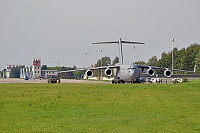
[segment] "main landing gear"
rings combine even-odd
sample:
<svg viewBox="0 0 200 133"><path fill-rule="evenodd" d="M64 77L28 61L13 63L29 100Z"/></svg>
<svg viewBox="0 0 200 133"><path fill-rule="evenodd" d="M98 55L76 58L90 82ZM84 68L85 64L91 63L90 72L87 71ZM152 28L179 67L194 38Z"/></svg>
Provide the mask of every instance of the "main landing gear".
<svg viewBox="0 0 200 133"><path fill-rule="evenodd" d="M117 81L113 80L112 79L112 84L122 84L120 83L124 84L126 82L122 80Z"/></svg>

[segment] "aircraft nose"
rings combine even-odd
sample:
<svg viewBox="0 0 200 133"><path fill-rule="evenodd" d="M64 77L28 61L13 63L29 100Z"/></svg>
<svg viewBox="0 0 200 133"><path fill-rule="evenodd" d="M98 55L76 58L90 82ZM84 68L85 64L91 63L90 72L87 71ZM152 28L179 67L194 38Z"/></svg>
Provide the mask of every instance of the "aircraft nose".
<svg viewBox="0 0 200 133"><path fill-rule="evenodd" d="M135 72L135 70L131 69L129 71L130 76L131 74L132 76Z"/></svg>

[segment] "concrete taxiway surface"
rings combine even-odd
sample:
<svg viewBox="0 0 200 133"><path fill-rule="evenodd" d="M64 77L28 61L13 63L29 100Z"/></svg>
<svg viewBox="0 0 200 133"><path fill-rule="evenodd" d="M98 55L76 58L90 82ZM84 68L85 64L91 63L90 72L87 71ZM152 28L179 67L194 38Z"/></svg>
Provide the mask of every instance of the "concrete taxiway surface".
<svg viewBox="0 0 200 133"><path fill-rule="evenodd" d="M16 78L0 78L0 84L3 83L8 83L6 84L15 83L47 83L47 80L43 79L39 80L41 79L31 79L27 80ZM73 83L77 84L75 83L88 84L111 84L111 82L99 81L83 80L66 79L65 79L61 79L61 83Z"/></svg>

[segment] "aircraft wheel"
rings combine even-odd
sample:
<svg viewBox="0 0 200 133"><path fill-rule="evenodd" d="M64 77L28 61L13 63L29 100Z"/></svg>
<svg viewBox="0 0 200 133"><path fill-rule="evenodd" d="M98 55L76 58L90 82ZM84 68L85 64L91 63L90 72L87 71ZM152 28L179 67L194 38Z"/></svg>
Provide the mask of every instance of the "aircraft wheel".
<svg viewBox="0 0 200 133"><path fill-rule="evenodd" d="M120 84L124 82L121 80L117 82L119 83L117 84Z"/></svg>
<svg viewBox="0 0 200 133"><path fill-rule="evenodd" d="M119 82L123 84L126 82L122 80Z"/></svg>

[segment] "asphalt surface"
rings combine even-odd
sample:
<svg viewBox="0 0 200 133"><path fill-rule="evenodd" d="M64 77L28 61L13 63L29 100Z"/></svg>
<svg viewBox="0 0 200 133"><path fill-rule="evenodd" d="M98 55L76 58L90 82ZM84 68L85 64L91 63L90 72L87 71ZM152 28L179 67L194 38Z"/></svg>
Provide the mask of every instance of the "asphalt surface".
<svg viewBox="0 0 200 133"><path fill-rule="evenodd" d="M43 79L32 79L26 80L18 78L0 78L0 84L5 84L20 83L46 83L46 84L48 83L47 80ZM111 84L111 82L107 81L100 81L96 80L98 81L88 80L83 80L67 79L61 79L61 84L64 83L82 84ZM170 85L172 82L172 78L162 78L162 83L164 84L168 83L167 84L169 83ZM195 79L199 79L199 77L187 77L188 81L191 81Z"/></svg>
<svg viewBox="0 0 200 133"><path fill-rule="evenodd" d="M47 80L43 79L31 79L27 80L16 78L0 78L0 84L3 83L7 84L16 83L23 83L21 84L26 83L47 83ZM99 81L83 80L66 79L65 79L61 79L61 83L71 83L78 84L76 83L83 84L111 84L111 82Z"/></svg>

